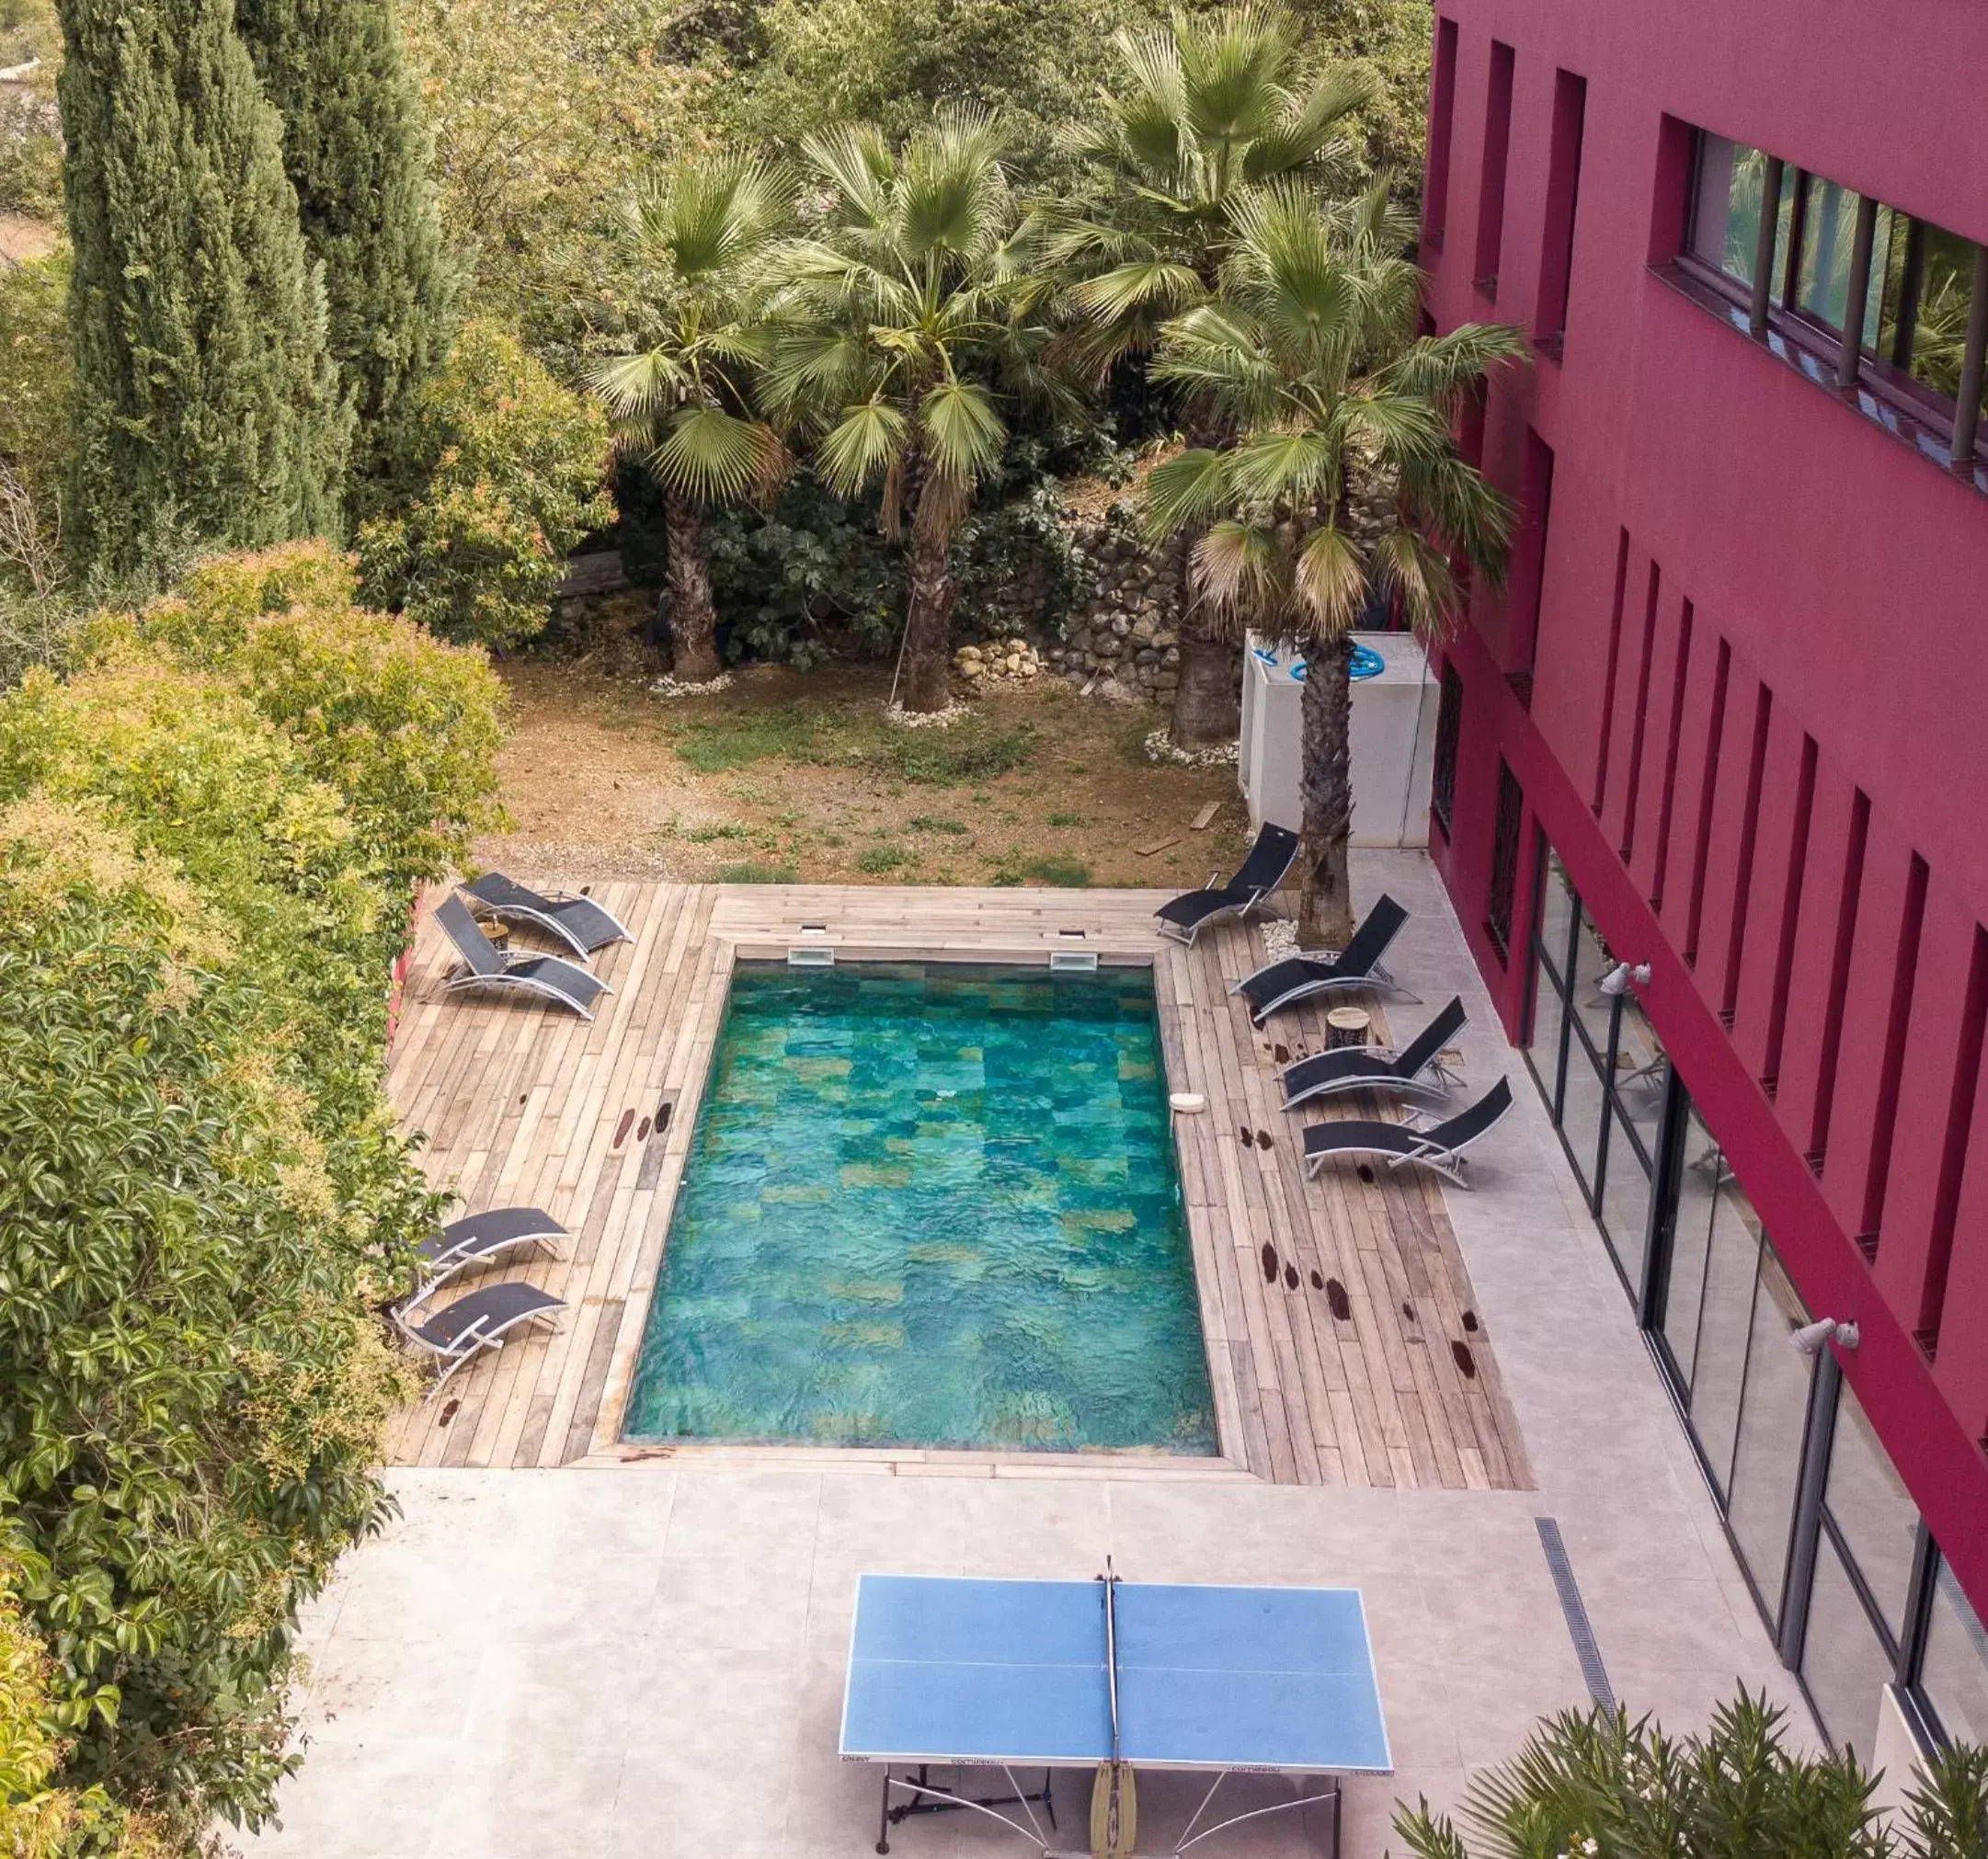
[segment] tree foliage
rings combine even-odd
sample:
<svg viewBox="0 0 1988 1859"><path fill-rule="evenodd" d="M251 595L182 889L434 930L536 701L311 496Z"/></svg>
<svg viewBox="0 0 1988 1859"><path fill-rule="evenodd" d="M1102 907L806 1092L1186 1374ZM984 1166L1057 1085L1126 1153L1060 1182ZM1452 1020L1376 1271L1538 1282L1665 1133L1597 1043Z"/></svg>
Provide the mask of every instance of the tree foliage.
<svg viewBox="0 0 1988 1859"><path fill-rule="evenodd" d="M682 163L646 173L626 202L621 247L636 300L630 349L595 366L592 383L614 419L620 449L641 455L663 490L677 677L703 682L717 676L716 621L705 530L706 509L771 494L787 467L786 449L754 406L757 373L768 352L766 331L754 314L755 270L788 227L795 190L792 176L765 163L737 154Z"/></svg>
<svg viewBox="0 0 1988 1859"><path fill-rule="evenodd" d="M324 279L329 347L339 366L341 387L356 416L353 501L368 507L363 476L373 469L405 399L440 365L447 349L451 291L428 163L428 139L393 0L236 0L239 27L268 97L281 115L284 164L298 200L303 239Z"/></svg>
<svg viewBox="0 0 1988 1859"><path fill-rule="evenodd" d="M363 592L371 603L404 612L446 638L506 648L543 630L567 555L585 534L612 519L604 485L609 438L604 416L588 398L567 390L508 333L488 320L474 319L461 329L446 368L414 397L404 502L360 529L359 542Z"/></svg>
<svg viewBox="0 0 1988 1859"><path fill-rule="evenodd" d="M1306 645L1302 791L1305 841L1298 937L1306 946L1342 947L1353 930L1346 855L1352 807L1348 696L1352 631L1376 597L1398 603L1424 641L1444 637L1462 609L1453 557L1491 579L1502 573L1510 521L1509 505L1460 454L1452 437L1466 397L1480 390L1490 369L1526 354L1523 336L1504 325L1465 325L1444 336L1416 336L1422 276L1403 252L1409 227L1379 186L1358 201L1327 204L1289 178L1247 192L1229 206L1231 235L1217 297L1165 324L1153 372L1207 412L1227 443L1192 447L1153 471L1146 490L1154 533L1196 532L1193 571L1205 610L1221 622Z"/></svg>
<svg viewBox="0 0 1988 1859"><path fill-rule="evenodd" d="M1471 1777L1457 1819L1432 1814L1427 1805L1398 1810L1394 1830L1414 1859L1977 1859L1988 1847L1988 1751L1971 1747L1946 1751L1927 1763L1925 1776L1908 1789L1903 1810L1887 1820L1873 1802L1875 1779L1848 1750L1823 1756L1799 1755L1784 1746L1785 1710L1744 1692L1717 1710L1706 1735L1667 1738L1652 1718L1631 1719L1625 1708L1561 1714L1543 1722L1517 1756Z"/></svg>
<svg viewBox="0 0 1988 1859"><path fill-rule="evenodd" d="M885 530L893 535L908 512L904 701L908 710L936 711L946 702L946 644L956 590L947 556L977 484L998 471L1009 440L1006 407L1017 399L1053 397L1045 359L1053 334L1046 281L1030 272L1015 242L1017 212L1002 162L1003 131L988 113L948 109L898 149L872 126L808 137L803 152L830 203L815 235L791 240L769 257L777 332L768 391L783 416L814 436L816 468L833 491L849 497L880 485Z"/></svg>
<svg viewBox="0 0 1988 1859"><path fill-rule="evenodd" d="M61 0L66 52L58 86L69 152L63 177L74 261L70 311L77 379L77 465L66 535L78 564L113 582L155 579L195 544L257 545L334 528L349 425L326 336L322 282L305 250L295 192L283 170L280 123L234 29L232 0L137 0L113 10L85 0Z"/></svg>
<svg viewBox="0 0 1988 1859"><path fill-rule="evenodd" d="M177 1837L219 1815L254 1824L291 1766L284 1698L297 1608L380 1511L372 1467L402 1375L371 1306L396 1284L433 1203L395 1129L382 1087L386 964L406 936L405 872L488 810L497 694L477 658L339 601L339 566L322 549L212 567L177 600L92 627L84 664L65 683L37 670L0 703L0 1520L10 1530L28 1622L47 1648L48 1717L71 1744L55 1780L157 1811ZM383 792L410 755L406 733L453 718L460 735L394 808Z"/></svg>

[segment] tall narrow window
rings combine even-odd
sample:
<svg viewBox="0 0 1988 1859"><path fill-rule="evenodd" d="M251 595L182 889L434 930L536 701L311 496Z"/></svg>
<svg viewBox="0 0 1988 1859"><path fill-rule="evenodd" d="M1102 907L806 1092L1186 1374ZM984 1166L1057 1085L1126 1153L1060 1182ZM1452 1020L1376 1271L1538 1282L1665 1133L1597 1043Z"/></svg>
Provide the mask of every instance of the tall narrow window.
<svg viewBox="0 0 1988 1859"><path fill-rule="evenodd" d="M1473 274L1476 284L1488 297L1496 298L1501 253L1514 69L1514 48L1495 40L1491 44L1491 70L1480 181L1480 196Z"/></svg>
<svg viewBox="0 0 1988 1859"><path fill-rule="evenodd" d="M1561 69L1556 74L1541 268L1536 321L1538 351L1558 359L1562 350L1572 257L1585 105L1585 79Z"/></svg>
<svg viewBox="0 0 1988 1859"><path fill-rule="evenodd" d="M1529 696L1530 679L1536 657L1551 508L1554 463L1553 450L1529 425L1526 429L1520 501L1520 529L1515 540L1511 592L1509 645L1512 663L1509 674L1515 683L1524 680L1521 696Z"/></svg>
<svg viewBox="0 0 1988 1859"><path fill-rule="evenodd" d="M1425 173L1423 209L1424 243L1438 252L1443 246L1446 219L1446 200L1454 110L1458 29L1455 19L1438 19L1431 86L1429 143Z"/></svg>
<svg viewBox="0 0 1988 1859"><path fill-rule="evenodd" d="M1515 891L1523 804L1522 790L1508 766L1501 757L1493 830L1493 842L1485 927L1502 959L1508 958Z"/></svg>
<svg viewBox="0 0 1988 1859"><path fill-rule="evenodd" d="M1453 810L1463 690L1462 680L1453 662L1445 661L1441 676L1439 707L1433 752L1432 784L1432 811L1445 838L1453 837Z"/></svg>
<svg viewBox="0 0 1988 1859"><path fill-rule="evenodd" d="M1758 149L1703 131L1696 137L1695 167L1687 249L1693 257L1741 284L1752 287L1760 242L1761 220L1769 165L1767 155ZM1797 178L1792 167L1784 169L1774 210L1777 216L1774 275L1778 279L1787 258Z"/></svg>

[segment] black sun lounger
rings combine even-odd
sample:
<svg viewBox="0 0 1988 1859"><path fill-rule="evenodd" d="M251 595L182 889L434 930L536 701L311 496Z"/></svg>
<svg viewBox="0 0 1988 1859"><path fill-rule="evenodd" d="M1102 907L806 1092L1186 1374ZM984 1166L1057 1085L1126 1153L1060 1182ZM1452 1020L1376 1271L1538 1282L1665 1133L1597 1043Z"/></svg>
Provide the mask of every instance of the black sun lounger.
<svg viewBox="0 0 1988 1859"><path fill-rule="evenodd" d="M504 1282L477 1288L419 1322L416 1320L420 1300L418 1295L399 1313L398 1321L408 1339L448 1364L427 1397L432 1401L458 1369L483 1352L501 1350L504 1334L522 1323L541 1322L556 1329L555 1313L566 1307L564 1301L526 1282Z"/></svg>
<svg viewBox="0 0 1988 1859"><path fill-rule="evenodd" d="M1341 987L1382 987L1415 1000L1382 965L1381 958L1407 921L1409 912L1385 893L1370 909L1343 951L1335 955L1297 955L1271 963L1244 978L1231 991L1247 997L1253 1021L1260 1025L1272 1014L1311 995Z"/></svg>
<svg viewBox="0 0 1988 1859"><path fill-rule="evenodd" d="M414 1249L424 1278L424 1294L462 1271L492 1261L519 1247L531 1247L556 1255L556 1241L569 1236L566 1227L539 1208L508 1207L482 1211L448 1224L420 1241Z"/></svg>
<svg viewBox="0 0 1988 1859"><path fill-rule="evenodd" d="M562 958L540 955L510 955L493 945L460 895L451 895L436 909L436 919L462 957L462 964L444 984L449 990L487 987L539 995L571 1009L590 1021L594 1001L613 990L588 971Z"/></svg>
<svg viewBox="0 0 1988 1859"><path fill-rule="evenodd" d="M1483 1098L1442 1123L1421 1129L1411 1124L1353 1120L1331 1121L1308 1126L1304 1140L1308 1179L1331 1158L1386 1155L1390 1169L1410 1163L1429 1167L1460 1187L1469 1187L1463 1175L1466 1159L1462 1152L1487 1133L1512 1106L1510 1079L1502 1078Z"/></svg>
<svg viewBox="0 0 1988 1859"><path fill-rule="evenodd" d="M1177 896L1156 911L1163 933L1191 945L1202 928L1230 912L1244 917L1262 907L1283 881L1296 857L1299 844L1298 835L1266 821L1243 865L1225 884L1216 884L1217 872L1211 872L1208 886Z"/></svg>
<svg viewBox="0 0 1988 1859"><path fill-rule="evenodd" d="M1307 1057L1286 1067L1280 1076L1285 1111L1316 1098L1359 1089L1441 1099L1454 1078L1441 1057L1467 1021L1461 998L1454 997L1412 1040L1397 1053L1367 1046L1331 1050Z"/></svg>
<svg viewBox="0 0 1988 1859"><path fill-rule="evenodd" d="M498 872L487 873L463 887L473 911L494 918L531 922L565 942L581 958L621 941L633 941L632 934L609 910L588 896L562 892L543 895Z"/></svg>

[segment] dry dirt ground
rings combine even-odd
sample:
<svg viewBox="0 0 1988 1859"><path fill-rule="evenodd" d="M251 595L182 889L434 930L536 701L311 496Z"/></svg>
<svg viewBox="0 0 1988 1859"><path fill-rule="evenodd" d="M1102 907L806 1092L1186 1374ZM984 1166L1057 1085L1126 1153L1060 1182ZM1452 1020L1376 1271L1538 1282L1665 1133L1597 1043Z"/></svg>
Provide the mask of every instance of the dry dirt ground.
<svg viewBox="0 0 1988 1859"><path fill-rule="evenodd" d="M54 249L59 238L55 230L40 222L16 214L0 212L0 259L22 263L43 257Z"/></svg>
<svg viewBox="0 0 1988 1859"><path fill-rule="evenodd" d="M480 865L576 882L619 876L691 881L1069 884L1189 887L1239 860L1247 827L1234 769L1159 767L1143 758L1142 739L1165 720L1160 712L1089 702L1049 678L975 700L971 716L945 730L903 730L882 722L886 669L757 667L736 674L733 688L709 699L658 699L639 680L610 678L591 667L537 663L506 667L514 729L500 763L510 828L478 841ZM1210 801L1219 808L1205 830L1191 824Z"/></svg>

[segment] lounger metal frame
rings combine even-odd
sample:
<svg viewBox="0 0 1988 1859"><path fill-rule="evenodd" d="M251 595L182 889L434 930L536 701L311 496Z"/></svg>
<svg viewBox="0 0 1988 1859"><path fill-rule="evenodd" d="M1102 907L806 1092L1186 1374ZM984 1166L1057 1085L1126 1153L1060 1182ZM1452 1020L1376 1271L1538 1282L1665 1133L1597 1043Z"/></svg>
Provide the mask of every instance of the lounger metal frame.
<svg viewBox="0 0 1988 1859"><path fill-rule="evenodd" d="M529 1246L555 1260L561 1256L556 1241L572 1237L569 1228L547 1216L549 1224L544 1231L521 1232L506 1237L500 1244L479 1249L468 1249L474 1236L468 1237L456 1247L421 1261L423 1269L434 1274L425 1278L412 1303L418 1301L467 1269L492 1262L515 1248ZM476 1215L464 1215L463 1219L474 1219Z"/></svg>
<svg viewBox="0 0 1988 1859"><path fill-rule="evenodd" d="M478 970L449 930L446 920L440 924L457 952L458 966L442 983L445 993L482 987L510 987L540 995L575 1011L588 1023L594 1019L591 1009L580 999L549 981L517 971L533 964L556 964L569 968L590 983L597 996L612 996L614 989L580 964L568 963L562 957L535 952L527 954L488 946L505 965L496 970ZM480 937L485 935L462 892L456 892L447 902L462 902L465 918Z"/></svg>
<svg viewBox="0 0 1988 1859"><path fill-rule="evenodd" d="M441 1281L437 1281L421 1289L394 1314L395 1324L412 1343L448 1364L425 1397L424 1406L435 1399L458 1370L486 1353L495 1355L503 1348L505 1335L520 1325L542 1323L556 1333L559 1315L566 1306L563 1301L516 1315L486 1329L480 1320L445 1348L422 1337L408 1319Z"/></svg>
<svg viewBox="0 0 1988 1859"><path fill-rule="evenodd" d="M479 895L470 885L463 885L461 892L474 916L486 916L497 920L520 919L532 923L562 941L583 962L593 952L552 913L514 902L497 904ZM563 890L538 894L549 904L585 903L593 907L612 925L623 941L633 942L635 939L616 916L592 896Z"/></svg>
<svg viewBox="0 0 1988 1859"><path fill-rule="evenodd" d="M1468 1158L1464 1153L1495 1127L1510 1109L1509 1101L1489 1123L1454 1145L1441 1145L1423 1141L1408 1150L1397 1150L1382 1146L1357 1144L1339 1146L1315 1155L1308 1151L1305 1157L1307 1180L1315 1179L1318 1169L1330 1160L1346 1157L1386 1156L1389 1170L1411 1164L1427 1167L1463 1190L1470 1191L1474 1186L1465 1176ZM1433 1135L1434 1131L1418 1131L1412 1123L1398 1125L1407 1134L1421 1135ZM1331 1129L1331 1123L1311 1126Z"/></svg>
<svg viewBox="0 0 1988 1859"><path fill-rule="evenodd" d="M1287 1112L1313 1101L1349 1091L1366 1089L1426 1097L1434 1101L1445 1101L1450 1088L1466 1082L1461 1073L1445 1062L1440 1051L1428 1061L1421 1073L1405 1077L1390 1069L1388 1062L1398 1055L1391 1048L1370 1048L1376 1065L1368 1072L1321 1081L1283 1100L1280 1107ZM1284 1075L1308 1061L1299 1059L1278 1074L1280 1085Z"/></svg>
<svg viewBox="0 0 1988 1859"><path fill-rule="evenodd" d="M1252 1022L1260 1026L1273 1014L1298 1000L1339 988L1372 987L1395 994L1411 1004L1422 1004L1422 998L1402 985L1382 963L1377 962L1361 974L1315 977L1279 996L1251 1012ZM1239 982L1228 990L1232 995L1244 993L1244 985Z"/></svg>
<svg viewBox="0 0 1988 1859"><path fill-rule="evenodd" d="M1269 902L1277 886L1256 887L1246 899L1236 899L1208 912L1190 926L1178 925L1164 918L1160 918L1160 933L1191 948L1202 930L1232 915L1239 920L1247 920L1253 912L1280 921L1285 914ZM1209 883L1195 893L1183 894L1190 896L1218 889L1215 882L1221 873L1217 868L1210 873Z"/></svg>

